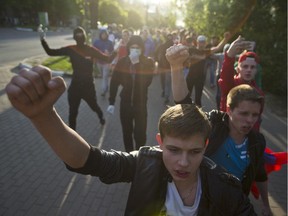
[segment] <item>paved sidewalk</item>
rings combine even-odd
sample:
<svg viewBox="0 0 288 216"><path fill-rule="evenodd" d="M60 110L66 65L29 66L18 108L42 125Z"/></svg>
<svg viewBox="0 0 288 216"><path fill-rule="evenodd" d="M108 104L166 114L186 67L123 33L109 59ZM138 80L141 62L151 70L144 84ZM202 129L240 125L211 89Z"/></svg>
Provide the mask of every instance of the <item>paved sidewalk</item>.
<svg viewBox="0 0 288 216"><path fill-rule="evenodd" d="M37 216L46 215L81 216L92 215L106 216L123 215L130 185L126 183L107 185L103 184L95 177L79 175L68 171L63 164L56 156L26 118L12 108L4 91L5 86L14 74L11 70L16 71L15 67L18 63L0 67L0 180L0 216ZM118 97L114 116L106 115L106 125L102 128L97 117L91 110L85 102L81 103L77 120L78 132L91 144L107 150L111 149L124 150L118 110L119 106L119 99ZM287 167L284 165L283 169L270 175L269 188L271 206L275 216L287 216ZM156 144L155 139L158 118L165 108L161 96L159 77L155 76L152 85L149 90L148 113L148 138L147 143L151 145ZM66 91L60 98L55 106L61 117L67 122L68 111L67 95ZM95 79L98 99L101 108L105 111L108 105L108 99L100 97L100 79ZM211 100L213 92L206 89L203 100L207 109L211 109L213 104ZM253 200L258 212L261 207ZM64 79L69 84L70 78ZM283 145L288 145L286 136L286 141ZM275 134L275 141L279 135ZM283 149L282 145L278 148Z"/></svg>

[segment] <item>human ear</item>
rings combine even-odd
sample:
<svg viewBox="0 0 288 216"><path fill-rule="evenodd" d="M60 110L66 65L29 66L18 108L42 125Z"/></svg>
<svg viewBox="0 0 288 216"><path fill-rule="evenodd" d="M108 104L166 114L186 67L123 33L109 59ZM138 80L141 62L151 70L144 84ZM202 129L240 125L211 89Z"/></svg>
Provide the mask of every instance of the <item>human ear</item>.
<svg viewBox="0 0 288 216"><path fill-rule="evenodd" d="M160 147L161 148L162 148L163 144L160 133L157 133L156 135L156 139Z"/></svg>
<svg viewBox="0 0 288 216"><path fill-rule="evenodd" d="M240 69L240 64L242 63L238 63L237 68L236 66L236 70L237 74L239 74L241 70Z"/></svg>
<svg viewBox="0 0 288 216"><path fill-rule="evenodd" d="M231 110L229 106L226 106L226 112L230 117L231 111Z"/></svg>

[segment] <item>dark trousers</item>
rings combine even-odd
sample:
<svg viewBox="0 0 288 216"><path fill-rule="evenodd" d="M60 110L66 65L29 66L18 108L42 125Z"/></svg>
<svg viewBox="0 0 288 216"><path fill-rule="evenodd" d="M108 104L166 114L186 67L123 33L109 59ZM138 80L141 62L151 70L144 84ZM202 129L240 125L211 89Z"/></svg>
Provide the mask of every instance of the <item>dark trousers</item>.
<svg viewBox="0 0 288 216"><path fill-rule="evenodd" d="M220 87L218 83L218 81L220 77L220 75L217 75L216 80L217 91L216 92L216 98L215 96L216 100L216 105L218 110L220 110L220 106L221 96L221 91Z"/></svg>
<svg viewBox="0 0 288 216"><path fill-rule="evenodd" d="M134 150L138 150L140 147L145 145L146 141L147 118L147 110L146 103L141 105L137 104L137 106L132 106L128 103L121 102L120 105L120 118L122 127L123 139L126 153ZM135 140L135 148L134 145L134 141L132 140Z"/></svg>
<svg viewBox="0 0 288 216"><path fill-rule="evenodd" d="M201 101L202 95L203 90L206 76L205 75L204 73L197 76L191 75L191 72L188 73L186 80L188 89L190 93L191 96L194 88L195 88L195 98L194 102L197 106L201 107L202 105Z"/></svg>
<svg viewBox="0 0 288 216"><path fill-rule="evenodd" d="M78 114L78 110L80 105L81 99L82 99L87 102L87 103L92 110L98 114L99 119L103 119L103 113L101 109L97 103L96 92L95 87L93 82L84 82L80 83L72 83L69 88L68 91L69 114L69 125L72 129L76 130L76 119Z"/></svg>

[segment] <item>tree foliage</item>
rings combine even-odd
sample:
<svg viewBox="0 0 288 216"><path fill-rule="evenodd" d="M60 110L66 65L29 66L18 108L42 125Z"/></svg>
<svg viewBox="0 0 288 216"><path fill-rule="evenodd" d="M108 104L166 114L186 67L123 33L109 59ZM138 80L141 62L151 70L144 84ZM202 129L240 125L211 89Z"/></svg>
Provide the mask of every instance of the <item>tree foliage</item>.
<svg viewBox="0 0 288 216"><path fill-rule="evenodd" d="M116 23L117 24L125 24L126 22L127 16L127 12L123 10L123 8L119 5L118 1L104 0L106 1L101 1L99 7L99 20L104 24Z"/></svg>
<svg viewBox="0 0 288 216"><path fill-rule="evenodd" d="M38 12L48 12L49 20L51 26L59 26L59 24L68 25L72 17L76 17L80 25L82 25L86 28L97 28L98 21L103 24L112 23L122 24L127 27L132 27L138 29L142 27L145 24L151 27L158 27L159 25L168 26L175 26L175 16L164 16L160 13L147 15L147 5L140 1L134 1L132 4L126 1L108 0L40 0L27 0L24 2L20 0L2 0L0 6L0 16L1 24L7 24L4 20L8 17L12 19L19 19L19 24L28 25L38 25ZM15 25L15 23L10 23L11 25ZM172 11L170 15L173 15Z"/></svg>
<svg viewBox="0 0 288 216"><path fill-rule="evenodd" d="M188 28L192 29L197 33L209 36L218 35L216 36L222 37L223 33L228 30L234 35L233 39L240 34L248 40L256 40L257 48L256 52L260 55L261 63L263 69L262 76L264 90L275 93L279 95L287 96L287 9L287 1L283 0L244 0L240 1L236 0L189 0L187 7L187 15L185 19Z"/></svg>
<svg viewBox="0 0 288 216"><path fill-rule="evenodd" d="M80 10L78 6L77 0L60 0L62 1L56 0L28 0L24 1L18 0L2 0L0 10L0 15L2 20L7 17L12 19L16 18L19 19L19 24L28 24L32 25L32 24L36 25L38 21L38 12L48 12L49 18L51 25L59 25L60 23L64 23L68 21L72 14L78 15Z"/></svg>
<svg viewBox="0 0 288 216"><path fill-rule="evenodd" d="M132 27L134 29L139 29L144 25L143 18L139 12L133 9L132 9L128 11L127 23L126 23L128 27Z"/></svg>

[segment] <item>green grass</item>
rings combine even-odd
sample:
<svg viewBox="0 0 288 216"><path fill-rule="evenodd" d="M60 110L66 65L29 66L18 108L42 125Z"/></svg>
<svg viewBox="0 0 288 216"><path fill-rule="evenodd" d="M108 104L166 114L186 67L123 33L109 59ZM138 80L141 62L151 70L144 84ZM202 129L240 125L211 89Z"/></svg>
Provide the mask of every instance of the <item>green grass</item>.
<svg viewBox="0 0 288 216"><path fill-rule="evenodd" d="M44 60L44 62L42 62L42 65L49 67L51 70L55 70L62 71L66 74L72 75L72 67L70 61L71 60L67 57L60 56L62 57L50 57Z"/></svg>

